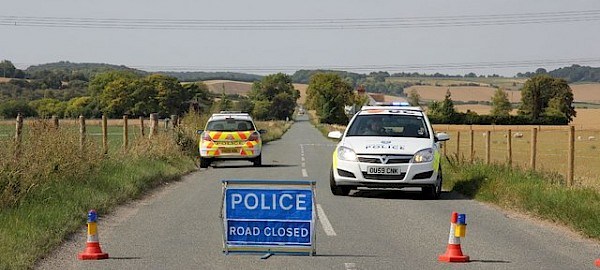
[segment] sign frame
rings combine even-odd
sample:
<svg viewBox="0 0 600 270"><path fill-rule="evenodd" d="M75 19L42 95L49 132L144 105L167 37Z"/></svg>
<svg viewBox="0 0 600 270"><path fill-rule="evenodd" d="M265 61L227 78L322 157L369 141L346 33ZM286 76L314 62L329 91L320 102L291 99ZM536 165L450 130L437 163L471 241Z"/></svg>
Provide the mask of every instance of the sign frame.
<svg viewBox="0 0 600 270"><path fill-rule="evenodd" d="M221 216L223 223L223 250L224 254L237 253L264 254L276 254L299 255L311 256L316 254L316 222L317 216L316 209L316 181L308 180L222 180L222 195ZM234 190L247 191L271 192L274 197L278 194L283 194L283 192L299 192L298 194L309 192L311 198L310 202L311 208L310 214L303 214L300 220L296 219L281 219L280 217L273 219L264 219L248 217L240 219L239 214L237 218L232 218L234 211L228 212L228 200L227 196L228 192ZM269 222L282 223L304 223L308 224L309 230L309 243L271 242L252 242L246 243L238 241L230 241L228 234L228 228L229 222L251 222L269 224Z"/></svg>

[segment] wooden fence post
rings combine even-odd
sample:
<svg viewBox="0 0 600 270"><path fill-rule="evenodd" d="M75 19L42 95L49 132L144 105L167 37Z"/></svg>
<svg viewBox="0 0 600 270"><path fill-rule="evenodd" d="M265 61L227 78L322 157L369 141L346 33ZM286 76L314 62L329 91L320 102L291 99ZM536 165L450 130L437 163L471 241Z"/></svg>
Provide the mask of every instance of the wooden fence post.
<svg viewBox="0 0 600 270"><path fill-rule="evenodd" d="M22 131L23 125L23 117L21 113L18 113L16 120L16 127L14 141L15 139L15 157L18 158L21 154Z"/></svg>
<svg viewBox="0 0 600 270"><path fill-rule="evenodd" d="M151 115L150 113L150 127L149 138L150 138L157 133L158 123L158 116L156 113L152 113Z"/></svg>
<svg viewBox="0 0 600 270"><path fill-rule="evenodd" d="M573 185L574 175L574 154L575 146L574 148L575 138L575 130L574 126L570 126L569 133L569 142L568 163L567 182L567 186L571 187Z"/></svg>
<svg viewBox="0 0 600 270"><path fill-rule="evenodd" d="M23 117L21 113L18 113L16 120L16 127L15 138L15 142L18 146L21 142L22 135L23 121Z"/></svg>
<svg viewBox="0 0 600 270"><path fill-rule="evenodd" d="M511 129L508 129L507 134L507 159L509 167L512 167L512 137L512 133Z"/></svg>
<svg viewBox="0 0 600 270"><path fill-rule="evenodd" d="M470 163L473 163L474 159L474 129L473 131L472 126L471 124L470 135Z"/></svg>
<svg viewBox="0 0 600 270"><path fill-rule="evenodd" d="M447 147L447 141L445 141L441 143L441 146L443 150L443 155L446 156L447 156L447 149L446 151Z"/></svg>
<svg viewBox="0 0 600 270"><path fill-rule="evenodd" d="M128 117L129 116L125 115L123 117L123 145L124 149L127 149L128 147Z"/></svg>
<svg viewBox="0 0 600 270"><path fill-rule="evenodd" d="M86 128L85 117L82 115L79 116L79 121L80 139L80 149L83 150L84 148L86 136Z"/></svg>
<svg viewBox="0 0 600 270"><path fill-rule="evenodd" d="M175 129L177 127L179 123L178 124L179 118L178 120L178 115L171 115L171 120L172 126L171 124L172 129Z"/></svg>
<svg viewBox="0 0 600 270"><path fill-rule="evenodd" d="M144 137L145 136L144 123L144 117L142 116L139 117L140 123L140 127L141 137Z"/></svg>
<svg viewBox="0 0 600 270"><path fill-rule="evenodd" d="M532 170L535 170L536 166L536 161L537 141L537 136L538 128L534 128L536 127L532 128L531 141L530 161L530 165Z"/></svg>
<svg viewBox="0 0 600 270"><path fill-rule="evenodd" d="M491 134L490 130L487 130L485 134L486 134L486 157L485 161L488 166L490 164L491 156L491 147L490 143L491 139Z"/></svg>
<svg viewBox="0 0 600 270"><path fill-rule="evenodd" d="M456 150L456 154L457 160L460 156L459 154L460 152L460 133L461 135L460 131L457 131L457 139Z"/></svg>
<svg viewBox="0 0 600 270"><path fill-rule="evenodd" d="M108 153L108 149L107 126L107 118L104 114L102 117L102 134L103 148L104 154L106 154Z"/></svg>
<svg viewBox="0 0 600 270"><path fill-rule="evenodd" d="M56 129L60 128L59 127L59 120L57 116L55 115L52 116L53 127Z"/></svg>

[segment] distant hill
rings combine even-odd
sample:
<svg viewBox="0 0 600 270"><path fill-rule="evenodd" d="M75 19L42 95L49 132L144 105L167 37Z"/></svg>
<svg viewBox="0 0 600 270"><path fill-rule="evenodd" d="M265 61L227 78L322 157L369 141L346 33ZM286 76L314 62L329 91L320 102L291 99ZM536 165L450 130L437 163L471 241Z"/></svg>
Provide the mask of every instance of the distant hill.
<svg viewBox="0 0 600 270"><path fill-rule="evenodd" d="M550 76L559 78L563 78L569 82L573 83L576 82L600 82L600 68L588 67L590 66L571 65L573 66L561 68L548 72Z"/></svg>
<svg viewBox="0 0 600 270"><path fill-rule="evenodd" d="M252 74L229 72L175 72L161 71L156 73L174 77L180 81L189 82L197 81L218 80L229 80L234 81L249 82L260 81L263 76Z"/></svg>
<svg viewBox="0 0 600 270"><path fill-rule="evenodd" d="M254 82L262 79L263 76L252 74L229 72L180 72L164 71L150 72L121 65L116 65L101 63L74 63L67 61L62 61L58 62L31 66L24 71L29 74L33 74L37 72L46 71L62 74L67 74L80 73L88 80L92 78L94 74L115 70L127 70L143 76L150 74L161 74L174 77L181 81L186 81L225 80L230 80L248 82Z"/></svg>
<svg viewBox="0 0 600 270"><path fill-rule="evenodd" d="M30 74L40 71L51 71L67 73L77 72L82 73L88 77L91 75L108 71L113 70L128 70L140 74L145 75L147 72L122 65L116 65L101 63L74 63L66 61L59 61L61 62L50 63L38 65L30 66L25 71Z"/></svg>

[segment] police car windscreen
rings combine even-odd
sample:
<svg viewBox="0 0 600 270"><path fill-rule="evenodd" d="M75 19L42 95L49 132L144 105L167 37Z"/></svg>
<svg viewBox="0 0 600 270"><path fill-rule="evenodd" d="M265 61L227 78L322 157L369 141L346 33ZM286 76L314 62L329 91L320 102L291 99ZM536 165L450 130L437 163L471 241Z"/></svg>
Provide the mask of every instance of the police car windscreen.
<svg viewBox="0 0 600 270"><path fill-rule="evenodd" d="M346 136L377 136L400 137L429 138L429 134L425 121L421 116L385 114L378 114L374 115L358 115L350 127Z"/></svg>

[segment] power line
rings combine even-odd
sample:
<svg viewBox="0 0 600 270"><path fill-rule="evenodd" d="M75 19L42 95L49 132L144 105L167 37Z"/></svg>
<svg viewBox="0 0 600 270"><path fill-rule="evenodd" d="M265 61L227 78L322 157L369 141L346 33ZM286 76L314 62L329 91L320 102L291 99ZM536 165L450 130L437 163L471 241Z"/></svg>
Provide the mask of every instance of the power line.
<svg viewBox="0 0 600 270"><path fill-rule="evenodd" d="M202 71L213 72L218 71L241 72L275 72L305 70L329 70L360 71L396 71L435 70L469 70L489 68L535 68L554 65L589 64L600 64L600 58L576 58L572 59L557 59L535 60L513 61L483 62L445 63L425 64L412 64L362 65L322 65L318 66L300 65L260 66L185 66L174 65L170 66L146 65L133 65L129 67L144 70L167 71Z"/></svg>
<svg viewBox="0 0 600 270"><path fill-rule="evenodd" d="M116 29L187 30L311 30L362 29L411 28L467 27L478 26L493 26L523 24L538 24L595 21L600 20L600 10L588 10L584 11L573 11L526 13L452 16L404 17L358 18L325 18L303 19L198 19L178 19L142 18L138 19L106 18L49 17L23 16L0 16L0 26L8 26L41 27L58 28L93 28Z"/></svg>

